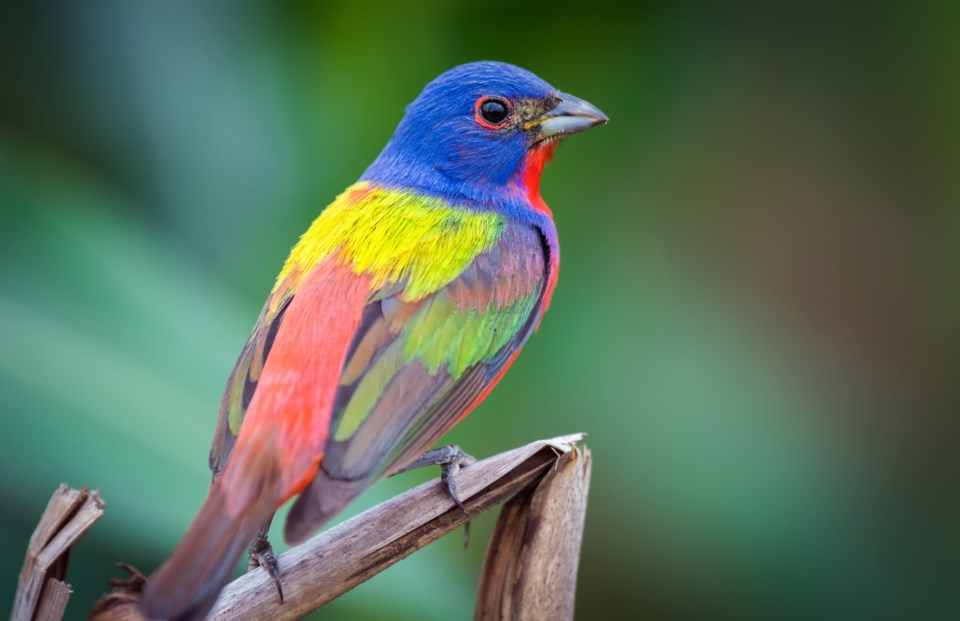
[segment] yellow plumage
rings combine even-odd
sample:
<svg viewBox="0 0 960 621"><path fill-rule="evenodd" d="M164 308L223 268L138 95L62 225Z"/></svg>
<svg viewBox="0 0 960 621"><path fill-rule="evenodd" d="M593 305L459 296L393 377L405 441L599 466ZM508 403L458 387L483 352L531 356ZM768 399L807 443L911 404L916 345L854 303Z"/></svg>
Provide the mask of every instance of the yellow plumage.
<svg viewBox="0 0 960 621"><path fill-rule="evenodd" d="M434 292L456 278L477 255L491 249L499 237L505 222L500 214L451 206L443 200L404 191L388 190L360 182L347 189L315 220L293 249L277 280L274 291L295 289L300 279L320 262L335 253L358 274L366 273L372 276L374 289L393 282L405 283L401 297L407 301L414 301ZM273 304L278 306L283 296L274 296Z"/></svg>

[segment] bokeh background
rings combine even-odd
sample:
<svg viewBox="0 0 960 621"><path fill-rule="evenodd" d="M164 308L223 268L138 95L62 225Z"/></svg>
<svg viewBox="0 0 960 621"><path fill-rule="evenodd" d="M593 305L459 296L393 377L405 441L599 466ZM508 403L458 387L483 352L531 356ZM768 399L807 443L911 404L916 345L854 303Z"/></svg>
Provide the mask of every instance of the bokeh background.
<svg viewBox="0 0 960 621"><path fill-rule="evenodd" d="M319 211L372 161L423 84L454 64L484 58L512 61L603 108L612 122L564 144L544 176L543 193L555 212L563 246L563 272L550 314L503 383L476 413L448 437L481 457L539 438L588 431L594 470L577 597L578 618L695 619L960 619L960 512L957 411L960 362L960 23L955 3L537 2L314 3L310 2L4 2L0 10L0 552L0 611L9 608L27 538L50 494L59 482L100 488L108 511L71 557L72 618L83 618L122 559L149 572L164 558L199 507L208 481L206 458L222 387L288 249ZM444 538L326 607L316 619L469 619L492 514L476 520L473 546L464 553L458 534ZM433 476L431 471L385 481L363 497L350 514Z"/></svg>

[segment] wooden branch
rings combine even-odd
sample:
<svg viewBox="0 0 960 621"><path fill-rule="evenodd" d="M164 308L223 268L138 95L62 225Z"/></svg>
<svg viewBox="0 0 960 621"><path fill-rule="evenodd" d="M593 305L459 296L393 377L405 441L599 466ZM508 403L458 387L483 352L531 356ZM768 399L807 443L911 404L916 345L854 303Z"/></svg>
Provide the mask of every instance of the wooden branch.
<svg viewBox="0 0 960 621"><path fill-rule="evenodd" d="M590 451L584 446L582 453L576 448L561 456L552 470L536 485L515 496L502 509L485 556L474 616L475 621L514 621L573 619L575 589L591 467Z"/></svg>
<svg viewBox="0 0 960 621"><path fill-rule="evenodd" d="M63 616L71 590L65 581L68 551L102 515L104 504L96 491L70 489L62 484L53 494L29 542L25 560L20 575L11 617L12 621L59 621Z"/></svg>
<svg viewBox="0 0 960 621"><path fill-rule="evenodd" d="M70 585L54 578L48 578L41 597L34 614L34 621L60 621L64 616L69 599L72 592Z"/></svg>
<svg viewBox="0 0 960 621"><path fill-rule="evenodd" d="M280 606L273 583L262 568L249 572L227 585L208 617L211 621L245 621L254 619L289 620L304 616L464 523L481 512L544 480L565 482L572 480L567 474L570 462L583 463L574 445L584 437L577 434L529 444L495 456L461 470L457 477L458 488L469 514L458 509L438 481L430 481L383 503L339 525L284 553L279 559L286 601ZM126 593L108 596L98 604L90 618L94 621L142 621L135 595ZM574 502L574 509L580 512L567 529L551 526L550 535L543 538L544 543L552 541L556 552L579 554L579 531L573 533L582 523L582 507ZM530 515L548 516L548 524L557 525L565 520L551 518L553 511L570 509L555 500L570 494L546 493L534 497ZM566 567L563 580L555 583L555 588L567 590L572 614L572 582L575 578L576 562L574 558ZM589 472L588 453L586 466L580 466L580 481L584 481ZM563 545L553 539L570 534L572 540ZM540 559L543 547L534 547L532 558ZM543 573L524 573L528 582ZM550 591L549 585L540 585L539 593ZM583 487L581 503L587 492Z"/></svg>

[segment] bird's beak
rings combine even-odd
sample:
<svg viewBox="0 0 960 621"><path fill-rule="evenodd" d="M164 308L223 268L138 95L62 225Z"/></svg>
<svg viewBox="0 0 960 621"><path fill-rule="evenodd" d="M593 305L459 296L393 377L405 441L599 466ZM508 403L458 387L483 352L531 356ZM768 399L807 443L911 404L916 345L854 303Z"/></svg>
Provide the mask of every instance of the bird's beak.
<svg viewBox="0 0 960 621"><path fill-rule="evenodd" d="M528 130L539 125L540 131L539 140L567 135L581 132L608 121L608 117L595 106L574 96L564 93L557 93L560 103L539 118L527 123L524 128Z"/></svg>

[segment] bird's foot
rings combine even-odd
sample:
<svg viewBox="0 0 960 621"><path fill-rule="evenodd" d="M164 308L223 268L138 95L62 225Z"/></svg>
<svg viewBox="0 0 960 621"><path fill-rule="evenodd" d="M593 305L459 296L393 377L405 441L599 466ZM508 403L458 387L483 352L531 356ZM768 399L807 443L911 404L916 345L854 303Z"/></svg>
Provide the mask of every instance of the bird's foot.
<svg viewBox="0 0 960 621"><path fill-rule="evenodd" d="M273 580L279 597L280 603L283 604L284 598L280 574L278 559L274 552L265 532L261 532L253 541L249 547L248 570L252 570L258 567L263 567Z"/></svg>
<svg viewBox="0 0 960 621"><path fill-rule="evenodd" d="M127 593L140 593L147 582L147 577L134 567L124 562L118 562L114 565L130 575L127 579L113 578L108 579L107 583L111 586L118 588Z"/></svg>
<svg viewBox="0 0 960 621"><path fill-rule="evenodd" d="M465 514L470 515L459 495L456 482L456 475L462 467L466 467L477 462L476 458L466 453L458 445L450 445L429 451L399 472L404 472L424 467L437 465L441 466L441 481L445 486L448 493L456 504ZM466 521L464 525L463 542L465 549L469 542L470 522Z"/></svg>
<svg viewBox="0 0 960 621"><path fill-rule="evenodd" d="M119 612L122 608L136 607L143 589L147 582L147 577L131 565L119 561L116 566L128 574L130 578L111 578L107 580L108 584L117 589L101 597L96 603L89 618L127 618ZM117 611L117 615L111 617L112 611ZM139 614L130 618L142 618Z"/></svg>

